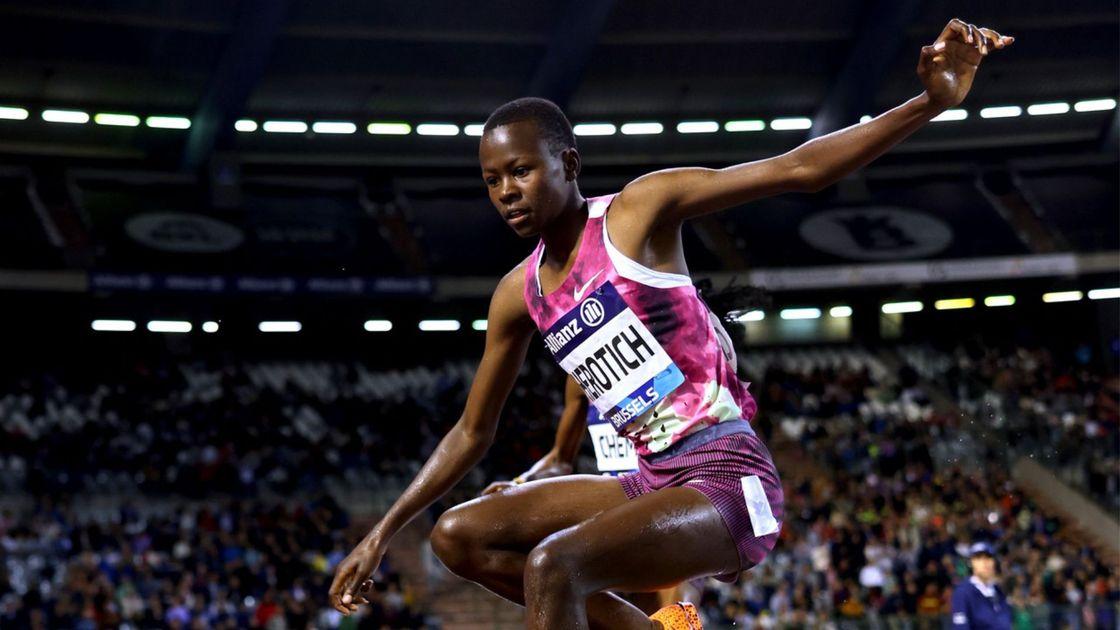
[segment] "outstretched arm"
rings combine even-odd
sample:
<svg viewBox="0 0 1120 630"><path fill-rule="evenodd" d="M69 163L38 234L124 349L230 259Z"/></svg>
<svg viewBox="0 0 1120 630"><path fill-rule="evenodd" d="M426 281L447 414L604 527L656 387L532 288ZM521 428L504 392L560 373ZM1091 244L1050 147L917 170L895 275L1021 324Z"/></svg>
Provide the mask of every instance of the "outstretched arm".
<svg viewBox="0 0 1120 630"><path fill-rule="evenodd" d="M547 454L531 466L529 470L515 478L512 482L502 481L491 483L481 494L486 495L502 491L521 483L571 474L574 470L575 461L586 425L589 402L579 384L570 376L566 381L565 390L565 405L559 421L553 447Z"/></svg>
<svg viewBox="0 0 1120 630"><path fill-rule="evenodd" d="M623 207L635 208L632 212L646 214L651 231L663 227L674 228L686 219L740 205L756 199L788 192L815 192L828 186L877 158L943 111L960 103L968 93L980 62L992 50L1005 48L1015 40L989 29L976 27L955 19L949 23L933 44L922 48L917 71L925 89L923 93L866 123L858 124L812 140L783 155L721 169L682 168L659 171L639 178L625 188L619 198Z"/></svg>
<svg viewBox="0 0 1120 630"><path fill-rule="evenodd" d="M446 493L479 462L493 441L500 412L511 390L524 359L534 329L522 297L523 267L518 266L500 282L491 301L485 350L471 387L462 416L442 440L407 489L346 559L338 565L329 594L330 604L347 615L366 601L361 594L370 588L369 577L379 564L391 537L423 510Z"/></svg>

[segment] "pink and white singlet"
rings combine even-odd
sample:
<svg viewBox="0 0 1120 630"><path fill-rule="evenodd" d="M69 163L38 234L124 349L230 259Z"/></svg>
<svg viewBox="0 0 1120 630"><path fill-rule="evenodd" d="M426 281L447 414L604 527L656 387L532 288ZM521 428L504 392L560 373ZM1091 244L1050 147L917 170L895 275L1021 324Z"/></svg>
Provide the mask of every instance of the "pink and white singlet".
<svg viewBox="0 0 1120 630"><path fill-rule="evenodd" d="M615 194L588 199L588 217L578 252L568 277L548 296L542 294L538 271L544 255L544 241L540 242L528 260L525 293L528 310L558 364L578 381L595 407L618 432L632 439L640 457L660 452L684 437L720 422L751 419L758 408L745 383L737 378L734 357L712 320L711 315L688 276L649 269L623 255L611 244L606 229L607 213Z"/></svg>

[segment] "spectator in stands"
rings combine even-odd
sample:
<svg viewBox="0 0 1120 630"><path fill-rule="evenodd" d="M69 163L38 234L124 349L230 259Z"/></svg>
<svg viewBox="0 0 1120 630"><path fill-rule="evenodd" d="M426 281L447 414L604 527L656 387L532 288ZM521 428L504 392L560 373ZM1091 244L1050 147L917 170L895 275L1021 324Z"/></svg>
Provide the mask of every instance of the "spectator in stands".
<svg viewBox="0 0 1120 630"><path fill-rule="evenodd" d="M969 579L958 584L952 594L951 620L954 628L985 630L1011 630L1013 614L1007 598L998 584L994 549L989 542L976 542L969 549L971 575Z"/></svg>

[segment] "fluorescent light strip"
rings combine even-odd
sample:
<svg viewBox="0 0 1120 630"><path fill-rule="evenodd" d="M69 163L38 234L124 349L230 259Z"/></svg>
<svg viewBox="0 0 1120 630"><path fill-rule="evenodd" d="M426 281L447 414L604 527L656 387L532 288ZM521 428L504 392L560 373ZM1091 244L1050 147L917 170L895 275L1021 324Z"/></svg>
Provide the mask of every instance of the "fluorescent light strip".
<svg viewBox="0 0 1120 630"><path fill-rule="evenodd" d="M421 320L418 325L419 330L426 332L447 332L460 330L461 325L459 321L455 320Z"/></svg>
<svg viewBox="0 0 1120 630"><path fill-rule="evenodd" d="M393 326L392 322L388 320L375 319L377 320L369 320L365 321L363 327L366 332L387 332L392 330Z"/></svg>
<svg viewBox="0 0 1120 630"><path fill-rule="evenodd" d="M3 106L0 109L0 119L7 120L26 120L29 116L29 111L23 108Z"/></svg>
<svg viewBox="0 0 1120 630"><path fill-rule="evenodd" d="M922 311L924 307L921 301L905 301L907 302L887 303L883 304L881 309L884 314L913 313Z"/></svg>
<svg viewBox="0 0 1120 630"><path fill-rule="evenodd" d="M353 122L333 121L320 121L312 123L312 132L319 134L352 134L356 132L357 127Z"/></svg>
<svg viewBox="0 0 1120 630"><path fill-rule="evenodd" d="M971 308L975 306L975 300L972 298L953 298L949 299L936 300L934 305L936 310L955 310Z"/></svg>
<svg viewBox="0 0 1120 630"><path fill-rule="evenodd" d="M931 119L931 122L936 122L959 121L964 120L968 118L968 114L967 110L961 109L947 109L937 116Z"/></svg>
<svg viewBox="0 0 1120 630"><path fill-rule="evenodd" d="M755 132L765 130L766 125L764 121L751 119L752 120L737 120L727 121L724 125L724 130L731 133L742 132Z"/></svg>
<svg viewBox="0 0 1120 630"><path fill-rule="evenodd" d="M172 129L179 129L177 130L189 129L191 125L190 119L184 117L162 116L150 116L145 119L145 123L149 128Z"/></svg>
<svg viewBox="0 0 1120 630"><path fill-rule="evenodd" d="M1083 294L1081 291L1063 291L1061 292L1054 292L1044 293L1042 297L1043 302L1048 303L1055 303L1081 301Z"/></svg>
<svg viewBox="0 0 1120 630"><path fill-rule="evenodd" d="M984 305L987 307L996 307L1011 306L1016 303L1016 298L1012 295L999 295L995 296L989 296L984 298Z"/></svg>
<svg viewBox="0 0 1120 630"><path fill-rule="evenodd" d="M151 332L162 333L188 333L193 329L192 325L189 321L167 320L152 320L147 323L147 330Z"/></svg>
<svg viewBox="0 0 1120 630"><path fill-rule="evenodd" d="M1086 112L1105 111L1115 109L1117 104L1117 100L1110 98L1097 99L1078 101L1074 106L1075 111L1080 112Z"/></svg>
<svg viewBox="0 0 1120 630"><path fill-rule="evenodd" d="M131 114L109 113L99 113L94 116L94 122L99 125L108 126L137 127L140 123L140 117Z"/></svg>
<svg viewBox="0 0 1120 630"><path fill-rule="evenodd" d="M995 106L984 108L980 110L980 114L981 118L990 119L1000 118L1017 117L1022 114L1022 108L1018 106Z"/></svg>
<svg viewBox="0 0 1120 630"><path fill-rule="evenodd" d="M607 136L616 134L616 128L614 124L606 123L581 123L574 126L573 131L576 136Z"/></svg>
<svg viewBox="0 0 1120 630"><path fill-rule="evenodd" d="M751 310L736 317L734 321L741 322L755 322L765 320L765 313L761 310Z"/></svg>
<svg viewBox="0 0 1120 630"><path fill-rule="evenodd" d="M276 333L299 332L303 329L300 321L263 321L258 324L258 331L266 333Z"/></svg>
<svg viewBox="0 0 1120 630"><path fill-rule="evenodd" d="M86 124L89 120L89 114L83 111L71 110L59 110L49 109L43 111L41 114L42 119L47 122L77 124Z"/></svg>
<svg viewBox="0 0 1120 630"><path fill-rule="evenodd" d="M484 128L484 124L480 123L476 123L472 124L469 124L464 127L464 134L468 136L479 137L483 135Z"/></svg>
<svg viewBox="0 0 1120 630"><path fill-rule="evenodd" d="M623 135L652 135L661 134L664 129L663 125L658 122L633 122L623 124L620 130Z"/></svg>
<svg viewBox="0 0 1120 630"><path fill-rule="evenodd" d="M219 323L215 321L207 321L202 324L202 328L203 332L208 333L216 333L219 329Z"/></svg>
<svg viewBox="0 0 1120 630"><path fill-rule="evenodd" d="M104 332L130 332L136 330L136 323L131 320L121 320L99 319L92 321L91 326L92 330Z"/></svg>
<svg viewBox="0 0 1120 630"><path fill-rule="evenodd" d="M235 127L236 131L246 133L257 131L258 125L256 121L249 119L240 119L235 122Z"/></svg>
<svg viewBox="0 0 1120 630"><path fill-rule="evenodd" d="M374 135L408 135L412 130L411 126L407 123L399 122L372 122L367 127L367 133Z"/></svg>
<svg viewBox="0 0 1120 630"><path fill-rule="evenodd" d="M453 124L439 123L423 123L416 126L416 134L423 136L454 136L458 135L460 131L458 126Z"/></svg>
<svg viewBox="0 0 1120 630"><path fill-rule="evenodd" d="M1064 102L1056 102L1052 103L1042 103L1029 105L1027 109L1028 114L1034 116L1039 116L1061 114L1068 113L1071 109L1069 104Z"/></svg>
<svg viewBox="0 0 1120 630"><path fill-rule="evenodd" d="M838 306L830 307L829 313L830 317L837 318L844 318L851 317L853 312L851 306L842 305Z"/></svg>
<svg viewBox="0 0 1120 630"><path fill-rule="evenodd" d="M720 128L718 121L684 121L677 124L676 131L681 134L710 133L718 132Z"/></svg>
<svg viewBox="0 0 1120 630"><path fill-rule="evenodd" d="M781 118L773 119L770 123L770 128L774 130L802 130L811 128L812 122L810 118L800 117L790 117L788 118Z"/></svg>
<svg viewBox="0 0 1120 630"><path fill-rule="evenodd" d="M1102 289L1089 290L1088 297L1090 300L1111 299L1120 298L1120 288L1106 288Z"/></svg>
<svg viewBox="0 0 1120 630"><path fill-rule="evenodd" d="M472 329L476 331L486 331L488 327L488 320L483 319L479 320L472 320Z"/></svg>
<svg viewBox="0 0 1120 630"><path fill-rule="evenodd" d="M820 309L816 308L789 308L780 310L780 318L786 320L794 320L819 319L821 315Z"/></svg>
<svg viewBox="0 0 1120 630"><path fill-rule="evenodd" d="M270 133L305 133L308 129L308 125L304 122L300 121L282 120L270 120L263 123L263 131Z"/></svg>

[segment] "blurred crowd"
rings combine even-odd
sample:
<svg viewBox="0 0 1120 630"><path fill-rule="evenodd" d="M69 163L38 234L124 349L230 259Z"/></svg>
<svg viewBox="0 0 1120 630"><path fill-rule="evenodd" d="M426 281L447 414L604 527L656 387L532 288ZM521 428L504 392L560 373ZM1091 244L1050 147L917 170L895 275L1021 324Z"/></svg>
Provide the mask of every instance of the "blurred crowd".
<svg viewBox="0 0 1120 630"><path fill-rule="evenodd" d="M461 412L473 367L462 362L394 371L373 371L359 363L215 362L135 364L117 372L63 378L53 374L22 375L0 387L0 484L9 496L36 497L19 508L0 509L0 627L272 627L438 627L416 588L386 565L371 607L360 619L345 619L322 604L333 568L355 542L348 515L327 490L338 487L370 488L380 478L408 479ZM802 466L780 469L786 484L786 519L781 542L769 559L734 586L707 579L691 586L710 627L779 627L874 619L933 623L946 613L952 586L969 575L963 550L978 539L993 542L1018 627L1116 627L1120 585L1115 568L1020 493L970 425L981 408L1016 409L998 422L1060 450L1079 450L1090 437L1116 437L1115 381L1089 369L1061 368L1043 351L937 353L904 348L900 365L889 367L878 355L851 348L755 351L746 355L743 368L761 408L754 425L775 450L795 454ZM479 469L433 512L475 495L486 482L519 472L549 449L562 404L562 374L545 360L530 359L512 395L494 447ZM78 513L64 497L102 494L124 497L124 507L109 513ZM930 401L931 383L951 392L967 414L938 412ZM1089 462L1107 469L1112 446L1090 451Z"/></svg>

